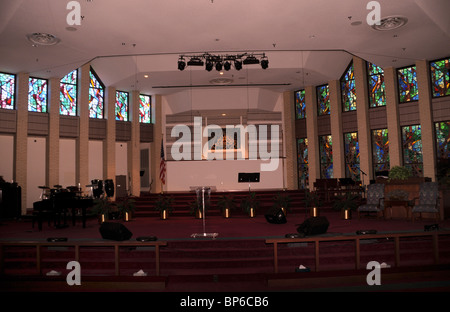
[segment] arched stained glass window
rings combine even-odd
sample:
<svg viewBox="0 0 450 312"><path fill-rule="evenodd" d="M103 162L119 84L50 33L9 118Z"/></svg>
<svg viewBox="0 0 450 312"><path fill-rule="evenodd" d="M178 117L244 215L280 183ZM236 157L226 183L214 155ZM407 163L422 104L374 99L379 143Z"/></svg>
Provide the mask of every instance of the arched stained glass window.
<svg viewBox="0 0 450 312"><path fill-rule="evenodd" d="M305 94L305 90L300 90L295 92L295 105L296 119L301 119L306 118L306 107Z"/></svg>
<svg viewBox="0 0 450 312"><path fill-rule="evenodd" d="M308 156L308 139L306 138L300 138L298 139L297 140L297 151L298 169L298 173L299 187L303 189L309 188L308 187L309 179Z"/></svg>
<svg viewBox="0 0 450 312"><path fill-rule="evenodd" d="M332 136L330 135L326 135L324 136L319 136L319 141L320 163L320 177L323 178L333 178L333 164L332 141Z"/></svg>
<svg viewBox="0 0 450 312"><path fill-rule="evenodd" d="M329 86L327 83L326 85L318 86L317 89L317 97L318 111L318 115L325 115L330 114L330 105L329 90Z"/></svg>
<svg viewBox="0 0 450 312"><path fill-rule="evenodd" d="M77 79L78 73L77 68L62 78L60 82L60 115L75 116L77 115Z"/></svg>
<svg viewBox="0 0 450 312"><path fill-rule="evenodd" d="M373 162L373 166L374 176L378 172L384 172L389 171L390 167L389 148L388 129L378 129L376 130L372 130L372 146Z"/></svg>
<svg viewBox="0 0 450 312"><path fill-rule="evenodd" d="M345 172L346 178L350 178L354 181L360 181L360 162L359 158L360 154L359 150L358 135L356 131L351 133L344 133L344 140L345 162Z"/></svg>
<svg viewBox="0 0 450 312"><path fill-rule="evenodd" d="M89 114L90 118L96 118L100 119L104 118L104 86L93 69L91 67L90 72L90 76L89 99Z"/></svg>
<svg viewBox="0 0 450 312"><path fill-rule="evenodd" d="M416 101L419 99L417 79L416 66L409 66L411 67L402 68L397 70L398 83L399 93L399 97L400 103L403 103L412 101Z"/></svg>
<svg viewBox="0 0 450 312"><path fill-rule="evenodd" d="M356 95L355 82L353 62L351 62L345 72L340 81L341 87L341 98L343 109L343 111L352 111L356 110Z"/></svg>
<svg viewBox="0 0 450 312"><path fill-rule="evenodd" d="M0 96L1 106L2 109L9 109L13 110L15 105L15 75L11 74L4 73L0 73L0 80L1 92Z"/></svg>
<svg viewBox="0 0 450 312"><path fill-rule="evenodd" d="M139 110L139 122L142 123L151 123L151 96L142 94L140 94L139 99L140 99Z"/></svg>
<svg viewBox="0 0 450 312"><path fill-rule="evenodd" d="M403 156L404 166L410 169L413 175L413 176L422 177L423 175L423 160L422 153L421 130L421 125L402 126L402 134Z"/></svg>
<svg viewBox="0 0 450 312"><path fill-rule="evenodd" d="M115 110L116 120L124 121L128 121L128 114L129 96L128 92L120 91L116 91L116 99Z"/></svg>
<svg viewBox="0 0 450 312"><path fill-rule="evenodd" d="M31 76L29 79L28 108L28 111L35 112L40 112L47 113L47 105L48 83L46 79L32 78Z"/></svg>
<svg viewBox="0 0 450 312"><path fill-rule="evenodd" d="M430 62L430 67L432 86L433 97L437 97L446 96L450 95L450 58L446 58L441 60Z"/></svg>
<svg viewBox="0 0 450 312"><path fill-rule="evenodd" d="M367 61L368 86L369 88L369 107L377 107L386 105L385 87L384 76L384 70L380 67L373 64Z"/></svg>

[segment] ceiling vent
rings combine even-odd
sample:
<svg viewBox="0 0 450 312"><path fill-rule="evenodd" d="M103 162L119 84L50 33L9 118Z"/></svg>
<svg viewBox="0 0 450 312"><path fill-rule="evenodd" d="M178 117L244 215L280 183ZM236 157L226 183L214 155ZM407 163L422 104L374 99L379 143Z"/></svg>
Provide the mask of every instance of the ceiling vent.
<svg viewBox="0 0 450 312"><path fill-rule="evenodd" d="M224 78L217 78L210 80L210 83L216 85L228 85L232 83L234 79L228 78L222 77Z"/></svg>
<svg viewBox="0 0 450 312"><path fill-rule="evenodd" d="M403 26L409 21L406 17L398 16L391 16L381 19L379 25L377 24L372 25L372 28L379 31L393 30Z"/></svg>
<svg viewBox="0 0 450 312"><path fill-rule="evenodd" d="M28 40L34 44L38 45L42 45L49 46L58 44L61 40L53 35L45 33L34 33L32 34L27 35Z"/></svg>

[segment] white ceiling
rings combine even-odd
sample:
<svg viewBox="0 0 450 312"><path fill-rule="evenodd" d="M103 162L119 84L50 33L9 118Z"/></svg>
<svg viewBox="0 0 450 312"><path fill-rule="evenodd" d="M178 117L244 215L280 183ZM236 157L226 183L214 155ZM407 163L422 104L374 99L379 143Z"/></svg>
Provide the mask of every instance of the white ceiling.
<svg viewBox="0 0 450 312"><path fill-rule="evenodd" d="M105 85L128 91L137 89L149 94L163 94L179 91L186 87L213 86L210 81L221 76L234 80L231 85L259 85L279 91L296 90L308 85L318 85L341 77L354 54L382 67L399 67L411 65L422 59L432 60L450 56L450 0L379 0L382 18L390 16L405 16L409 23L395 30L377 31L371 28L366 19L374 11L366 7L369 1L355 0L136 0L123 1L103 0L80 0L82 20L80 25L69 25L66 18L72 11L65 6L71 1L55 0L0 0L0 71L13 73L29 72L31 76L46 78L62 76L89 61ZM210 72L198 67L187 67L183 72L177 69L179 54L202 54L206 52L213 54L267 53L270 68L264 70L258 65L247 65L240 72L233 68L222 76L215 69ZM50 33L61 40L56 46L33 46L26 36L32 33Z"/></svg>

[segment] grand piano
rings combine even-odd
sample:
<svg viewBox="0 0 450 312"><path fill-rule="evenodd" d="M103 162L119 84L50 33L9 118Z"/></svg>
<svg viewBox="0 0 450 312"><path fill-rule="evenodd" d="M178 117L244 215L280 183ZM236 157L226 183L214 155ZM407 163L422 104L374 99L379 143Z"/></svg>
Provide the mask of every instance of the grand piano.
<svg viewBox="0 0 450 312"><path fill-rule="evenodd" d="M53 217L54 225L57 227L64 227L68 226L67 221L67 214L69 210L71 210L72 222L74 226L76 222L77 209L81 209L83 228L86 228L86 209L93 206L93 198L80 197L79 193L63 189L53 192L46 198L33 203L33 214L37 220L39 230L42 230L42 222L45 216Z"/></svg>

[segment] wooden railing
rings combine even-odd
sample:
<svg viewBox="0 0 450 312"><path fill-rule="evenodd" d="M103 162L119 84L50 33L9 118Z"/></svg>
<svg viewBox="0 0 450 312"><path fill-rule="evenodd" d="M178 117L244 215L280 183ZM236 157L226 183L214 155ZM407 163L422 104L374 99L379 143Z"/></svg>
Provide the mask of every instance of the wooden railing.
<svg viewBox="0 0 450 312"><path fill-rule="evenodd" d="M320 257L319 252L320 248L319 247L321 242L340 241L354 241L355 245L355 269L360 269L360 257L361 253L360 246L360 241L368 239L394 239L394 246L395 265L396 267L400 266L400 238L414 237L431 236L433 244L433 258L435 264L439 264L439 236L450 235L450 231L434 231L432 232L397 233L379 234L355 235L328 237L319 237L321 236L301 238L274 238L264 240L268 244L273 244L274 266L274 273L278 273L278 266L279 262L278 255L278 244L314 242L315 246L315 271L319 271Z"/></svg>
<svg viewBox="0 0 450 312"><path fill-rule="evenodd" d="M4 274L4 262L5 254L4 250L6 246L13 246L17 247L26 246L35 246L36 250L36 268L38 273L42 275L42 270L41 266L42 260L41 251L42 247L74 247L75 251L74 260L79 262L80 258L80 247L114 247L115 276L120 276L120 264L119 247L155 247L155 256L156 276L159 276L160 272L160 247L168 244L164 241L149 241L145 242L119 241L103 242L105 241L82 241L72 242L68 241L64 242L49 242L27 241L0 241L0 274Z"/></svg>

